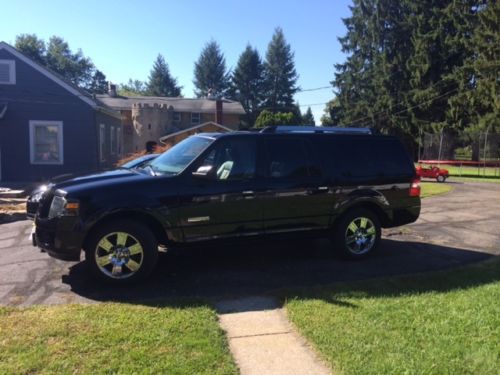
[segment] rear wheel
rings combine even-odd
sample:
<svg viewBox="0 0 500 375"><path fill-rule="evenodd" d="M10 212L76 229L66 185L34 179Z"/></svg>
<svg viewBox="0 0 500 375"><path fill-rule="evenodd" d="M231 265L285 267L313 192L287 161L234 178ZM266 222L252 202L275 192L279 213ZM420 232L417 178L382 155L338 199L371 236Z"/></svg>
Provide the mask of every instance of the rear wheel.
<svg viewBox="0 0 500 375"><path fill-rule="evenodd" d="M149 228L140 223L128 220L118 220L120 221L110 222L104 225L92 233L85 250L87 263L88 263L93 274L101 280L115 284L129 284L135 282L148 276L156 265L158 257L158 245L155 237Z"/></svg>
<svg viewBox="0 0 500 375"><path fill-rule="evenodd" d="M379 244L381 235L381 228L380 221L376 215L371 211L366 209L355 209L346 213L340 220L335 228L334 237L334 246L344 258L351 259L360 259L365 257L374 252L377 248Z"/></svg>

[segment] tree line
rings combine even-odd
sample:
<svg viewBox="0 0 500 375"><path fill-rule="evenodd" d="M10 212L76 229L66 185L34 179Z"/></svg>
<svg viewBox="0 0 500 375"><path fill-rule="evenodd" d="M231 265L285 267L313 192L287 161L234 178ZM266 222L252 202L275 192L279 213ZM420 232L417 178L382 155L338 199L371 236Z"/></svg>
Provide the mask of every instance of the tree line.
<svg viewBox="0 0 500 375"><path fill-rule="evenodd" d="M326 107L322 123L373 127L385 133L394 134L406 139L408 144L415 150L423 132L444 133L456 140L457 144L472 144L477 157L477 136L479 132L500 130L499 101L499 89L500 48L499 27L500 7L499 2L490 0L353 0L351 16L343 20L348 32L339 39L343 52L348 56L343 63L335 65L335 76L332 83L336 96Z"/></svg>
<svg viewBox="0 0 500 375"><path fill-rule="evenodd" d="M258 51L248 44L239 57L237 64L232 72L227 69L224 55L216 40L209 41L204 47L194 65L194 78L195 96L232 99L241 102L246 114L243 120L245 125L262 127L274 124L314 124L314 118L310 108L302 115L300 105L294 101L294 95L300 89L297 85L298 75L295 69L294 54L281 28L276 28L266 52L265 59L262 59ZM67 42L58 36L51 37L47 43L33 34L21 34L16 37L15 47L34 60L59 74L80 87L93 93L100 94L107 92L107 81L105 75L95 67L90 58L84 56L81 50L72 52ZM126 96L155 96L178 97L182 96L182 87L171 73L168 64L160 53L154 62L147 81L132 79L119 85L118 94Z"/></svg>
<svg viewBox="0 0 500 375"><path fill-rule="evenodd" d="M353 0L350 16L343 20L347 31L339 40L345 61L334 66L334 76L332 81L333 97L325 106L325 113L321 120L322 125L373 127L387 134L393 134L405 139L409 148L416 150L424 132L443 133L454 137L458 143L472 145L477 159L478 147L478 134L485 131L496 132L500 129L499 98L500 39L499 34L500 2L491 0ZM216 41L208 41L194 64L193 79L196 97L222 97L239 101L245 110L245 125L261 127L272 124L312 124L315 120L309 107L304 115L294 97L300 90L293 52L281 28L276 28L263 58L251 44L243 50L234 69L228 70L223 52ZM106 78L79 49L75 54L61 37L52 37L47 43L33 35L23 35L16 37L16 48L87 90L97 93L106 92ZM118 87L121 95L182 96L182 87L171 73L163 55L158 55L147 81L132 79Z"/></svg>

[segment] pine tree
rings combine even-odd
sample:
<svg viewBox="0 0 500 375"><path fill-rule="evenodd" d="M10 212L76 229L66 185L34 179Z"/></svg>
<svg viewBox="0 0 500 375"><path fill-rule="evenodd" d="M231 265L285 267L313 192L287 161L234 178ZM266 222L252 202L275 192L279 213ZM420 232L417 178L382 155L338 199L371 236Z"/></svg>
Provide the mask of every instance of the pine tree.
<svg viewBox="0 0 500 375"><path fill-rule="evenodd" d="M195 65L194 72L194 78L193 82L195 87L195 95L198 97L206 97L210 93L215 96L221 97L226 96L229 86L229 81L230 75L226 70L226 65L225 58L219 47L218 43L214 41L210 41L203 49Z"/></svg>
<svg viewBox="0 0 500 375"><path fill-rule="evenodd" d="M311 107L308 107L305 114L302 117L302 124L305 125L315 125L315 120L312 112Z"/></svg>
<svg viewBox="0 0 500 375"><path fill-rule="evenodd" d="M334 98L327 103L324 109L324 113L321 118L321 125L326 126L339 126L341 123L342 114L341 116L341 108L339 103L338 98Z"/></svg>
<svg viewBox="0 0 500 375"><path fill-rule="evenodd" d="M83 88L88 88L91 84L93 75L95 68L90 58L85 57L80 49L75 53L73 53L68 44L62 37L53 36L48 41L45 59L47 67L79 86Z"/></svg>
<svg viewBox="0 0 500 375"><path fill-rule="evenodd" d="M181 95L182 86L179 86L176 79L171 76L168 65L165 61L164 57L160 53L154 63L153 67L150 73L146 91L147 95L152 96L177 97Z"/></svg>
<svg viewBox="0 0 500 375"><path fill-rule="evenodd" d="M246 114L246 119L249 126L253 126L259 113L259 108L265 95L263 81L263 65L261 59L257 50L248 45L240 56L236 67L233 72L231 79L231 85L229 97L240 102L245 110Z"/></svg>
<svg viewBox="0 0 500 375"><path fill-rule="evenodd" d="M108 88L108 81L106 80L106 76L100 71L96 69L92 77L92 80L88 89L91 93L98 94L103 94L107 92Z"/></svg>
<svg viewBox="0 0 500 375"><path fill-rule="evenodd" d="M107 91L107 83L104 74L95 67L90 58L84 56L80 49L75 54L64 39L60 37L54 36L50 38L48 43L38 37L34 34L21 34L16 36L15 47L21 52L36 62L48 68L57 73L61 76L82 88L94 93L102 93Z"/></svg>
<svg viewBox="0 0 500 375"><path fill-rule="evenodd" d="M119 85L118 90L118 94L124 96L142 96L147 95L147 84L141 80L133 79L130 78L127 83L123 83Z"/></svg>
<svg viewBox="0 0 500 375"><path fill-rule="evenodd" d="M444 157L452 157L453 146L465 135L472 134L486 125L492 128L498 121L498 64L499 38L498 27L499 9L498 2L491 0L430 0L426 1L404 0L353 0L352 15L343 21L348 29L346 35L339 39L343 52L348 55L344 63L336 65L335 79L332 83L336 89L341 123L356 126L373 126L387 133L395 134L405 138L409 147L414 147L422 132L442 132L448 136L448 148Z"/></svg>
<svg viewBox="0 0 500 375"><path fill-rule="evenodd" d="M34 34L21 34L16 36L15 43L15 48L33 60L40 64L45 65L46 63L45 58L46 50L46 46L44 40L40 39Z"/></svg>
<svg viewBox="0 0 500 375"><path fill-rule="evenodd" d="M271 41L268 46L264 68L264 73L267 98L265 102L265 107L269 109L273 112L286 112L293 110L294 98L294 94L299 90L296 85L298 78L295 68L294 61L294 54L291 50L291 46L287 43L282 29L277 27Z"/></svg>
<svg viewBox="0 0 500 375"><path fill-rule="evenodd" d="M500 85L499 75L500 59L500 34L499 30L500 18L500 1L489 0L479 11L479 22L471 41L475 58L473 65L475 75L476 89L474 95L471 99L473 106L473 125L480 130L485 131L489 129L492 132L500 132L500 103L499 99Z"/></svg>

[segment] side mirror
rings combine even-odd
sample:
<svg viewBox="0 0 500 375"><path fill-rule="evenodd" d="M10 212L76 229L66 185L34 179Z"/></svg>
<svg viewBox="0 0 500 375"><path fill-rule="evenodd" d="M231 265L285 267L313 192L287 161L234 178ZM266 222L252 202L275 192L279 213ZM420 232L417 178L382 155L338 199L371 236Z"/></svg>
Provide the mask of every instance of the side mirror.
<svg viewBox="0 0 500 375"><path fill-rule="evenodd" d="M213 175L212 170L213 170L213 166L200 166L196 171L192 172L192 176L197 178L208 179L213 179Z"/></svg>

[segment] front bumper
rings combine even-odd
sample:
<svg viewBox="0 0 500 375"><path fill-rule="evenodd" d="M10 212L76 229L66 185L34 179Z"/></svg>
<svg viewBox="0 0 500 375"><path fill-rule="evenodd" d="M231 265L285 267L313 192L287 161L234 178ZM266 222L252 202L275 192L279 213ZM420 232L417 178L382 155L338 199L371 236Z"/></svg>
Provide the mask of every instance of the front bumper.
<svg viewBox="0 0 500 375"><path fill-rule="evenodd" d="M35 229L32 236L33 245L48 253L52 257L63 260L76 261L80 260L80 256L83 243L84 236L80 222L77 217L59 217L51 219L37 217L35 219Z"/></svg>
<svg viewBox="0 0 500 375"><path fill-rule="evenodd" d="M34 220L35 217L38 210L39 205L39 201L34 201L30 199L28 199L26 203L26 209L27 217L32 220Z"/></svg>

